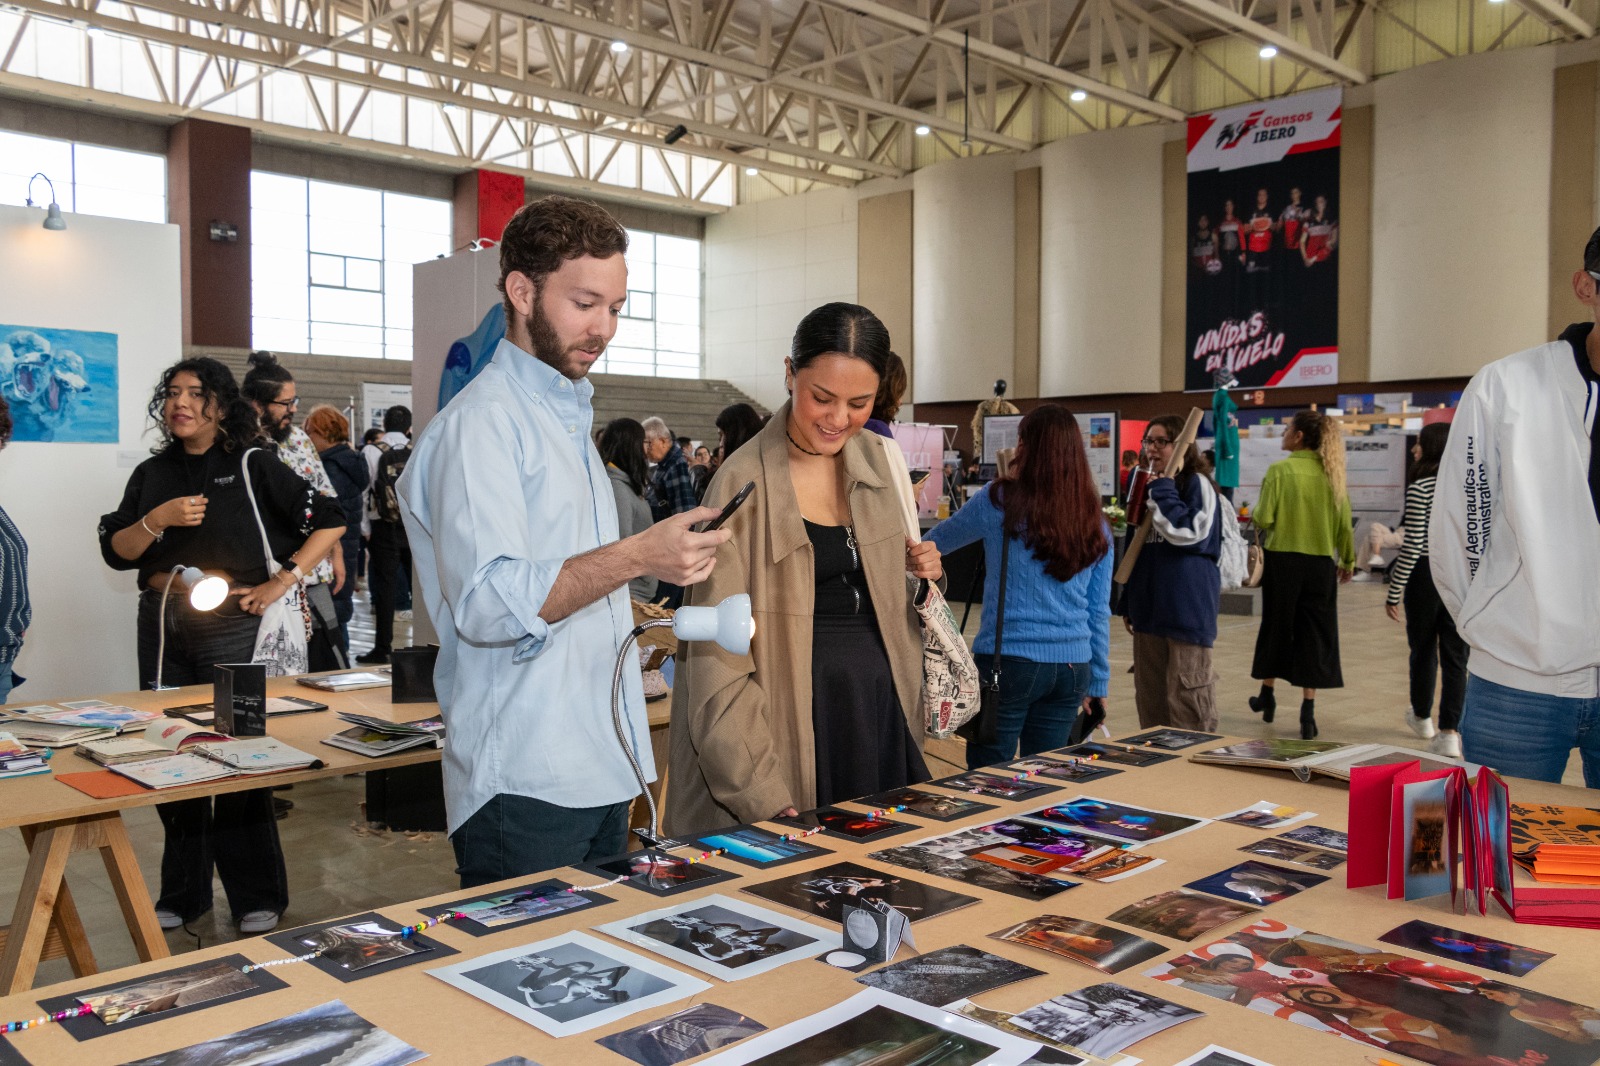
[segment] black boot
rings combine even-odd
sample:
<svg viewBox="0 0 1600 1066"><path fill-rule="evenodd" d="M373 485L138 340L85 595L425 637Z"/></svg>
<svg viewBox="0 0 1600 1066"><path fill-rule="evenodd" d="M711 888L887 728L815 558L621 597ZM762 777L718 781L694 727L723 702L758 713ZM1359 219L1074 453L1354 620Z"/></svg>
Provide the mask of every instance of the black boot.
<svg viewBox="0 0 1600 1066"><path fill-rule="evenodd" d="M1274 719L1276 706L1274 690L1272 686L1262 685L1260 693L1257 697L1250 697L1248 701L1249 707L1253 712L1261 714L1264 722L1271 723Z"/></svg>
<svg viewBox="0 0 1600 1066"><path fill-rule="evenodd" d="M1302 740L1314 740L1318 735L1318 731L1314 716L1315 703L1314 699L1303 699L1300 710L1300 734Z"/></svg>

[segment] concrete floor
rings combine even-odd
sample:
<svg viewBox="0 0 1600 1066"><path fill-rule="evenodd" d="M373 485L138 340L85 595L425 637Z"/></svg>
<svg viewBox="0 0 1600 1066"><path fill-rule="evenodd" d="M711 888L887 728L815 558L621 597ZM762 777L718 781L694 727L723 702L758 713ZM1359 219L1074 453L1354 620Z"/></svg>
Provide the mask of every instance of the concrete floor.
<svg viewBox="0 0 1600 1066"><path fill-rule="evenodd" d="M289 794L297 806L280 825L288 866L292 902L284 925L309 923L447 891L457 886L450 844L442 834L405 834L371 830L363 817L364 780L359 775L296 786ZM1390 621L1383 612L1383 583L1345 585L1339 597L1345 689L1321 692L1317 705L1321 739L1423 745L1405 727L1400 716L1407 703L1407 651L1402 625ZM1298 692L1280 689L1280 721L1267 727L1247 709L1246 698L1257 690L1248 673L1258 624L1255 617L1222 616L1215 653L1221 730L1227 734L1297 736ZM100 861L82 853L72 859L67 878L103 970L137 961ZM1132 699L1131 642L1120 624L1113 623L1111 646L1112 681L1108 723L1115 738L1138 730ZM167 934L174 954L236 937L219 883L216 909L192 928ZM154 808L131 811L127 820L148 884L157 885L162 832ZM11 907L27 857L17 831L0 832L0 906ZM960 741L930 743L930 767L936 775L965 767ZM357 653L371 646L371 626L362 592L351 640ZM41 966L40 985L72 976L64 959ZM397 622L396 644L409 644L409 623ZM1582 784L1575 757L1566 776L1567 784ZM978 613L975 607L967 630L975 633Z"/></svg>

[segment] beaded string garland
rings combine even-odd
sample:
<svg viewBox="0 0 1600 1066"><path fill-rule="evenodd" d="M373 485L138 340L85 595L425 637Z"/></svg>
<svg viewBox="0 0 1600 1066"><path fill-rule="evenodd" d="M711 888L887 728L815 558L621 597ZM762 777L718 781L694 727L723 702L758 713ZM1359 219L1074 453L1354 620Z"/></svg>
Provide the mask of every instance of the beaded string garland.
<svg viewBox="0 0 1600 1066"><path fill-rule="evenodd" d="M9 1034L92 1014L94 1008L86 1004L30 1019L0 1023L0 1034ZM386 935L403 939L409 939L428 929L449 921L470 919L471 915L458 910L430 917ZM297 956L252 963L240 967L240 973L247 974L258 970L310 961L322 955L324 948ZM672 864L692 865L725 854L728 848L718 848L704 851L694 856L673 858ZM592 891L622 883L635 875L625 874L608 881L593 885L567 887L559 895ZM806 830L778 835L777 842L789 842L802 840L823 832L825 827L818 826ZM906 810L905 805L871 811L867 817L874 819ZM527 894L512 898L512 902L546 898Z"/></svg>

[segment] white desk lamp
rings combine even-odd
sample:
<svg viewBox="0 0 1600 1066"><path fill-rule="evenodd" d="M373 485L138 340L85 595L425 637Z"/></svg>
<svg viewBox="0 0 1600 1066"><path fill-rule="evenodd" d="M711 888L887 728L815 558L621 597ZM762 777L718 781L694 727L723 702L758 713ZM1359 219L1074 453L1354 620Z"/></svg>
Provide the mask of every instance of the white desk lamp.
<svg viewBox="0 0 1600 1066"><path fill-rule="evenodd" d="M224 601L229 591L229 584L220 577L206 575L198 568L180 564L173 567L163 589L158 616L158 648L157 667L153 691L174 690L177 686L163 686L162 681L164 664L165 632L165 614L171 589L175 582L189 588L189 602L192 607L200 611L212 611Z"/></svg>
<svg viewBox="0 0 1600 1066"><path fill-rule="evenodd" d="M651 619L634 628L619 650L613 677L611 703L614 728L651 813L649 829L634 829L635 833L650 847L664 849L677 846L677 842L660 836L658 808L650 792L639 760L627 737L621 711L621 685L630 650L641 635L651 629L670 625L679 641L713 640L733 655L748 655L755 628L748 594L736 594L725 599L714 607L679 607L672 619Z"/></svg>

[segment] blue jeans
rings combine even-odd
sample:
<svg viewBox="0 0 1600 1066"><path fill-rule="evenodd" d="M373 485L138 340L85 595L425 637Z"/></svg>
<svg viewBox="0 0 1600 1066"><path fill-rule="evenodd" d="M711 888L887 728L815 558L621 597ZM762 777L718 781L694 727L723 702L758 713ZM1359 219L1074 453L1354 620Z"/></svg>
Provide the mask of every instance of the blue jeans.
<svg viewBox="0 0 1600 1066"><path fill-rule="evenodd" d="M491 798L450 836L463 890L502 880L615 856L626 850L629 801L592 808L567 808L521 795L501 794Z"/></svg>
<svg viewBox="0 0 1600 1066"><path fill-rule="evenodd" d="M995 746L969 742L967 749L968 768L973 769L1010 761L1018 757L1019 740L1023 757L1066 745L1083 699L1087 695L1091 677L1090 665L1086 663L1066 664L1042 663L1001 655L1001 684ZM988 656L979 656L980 672L988 669Z"/></svg>
<svg viewBox="0 0 1600 1066"><path fill-rule="evenodd" d="M1468 674L1461 730L1464 758L1488 766L1505 775L1559 783L1574 747L1580 750L1586 788L1600 787L1600 699L1562 697L1517 690Z"/></svg>
<svg viewBox="0 0 1600 1066"><path fill-rule="evenodd" d="M8 701L10 693L16 683L20 683L22 679L14 674L13 670L15 659L0 660L0 705Z"/></svg>

